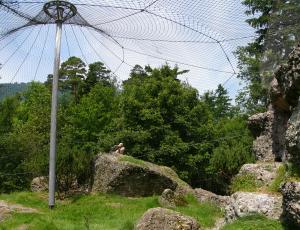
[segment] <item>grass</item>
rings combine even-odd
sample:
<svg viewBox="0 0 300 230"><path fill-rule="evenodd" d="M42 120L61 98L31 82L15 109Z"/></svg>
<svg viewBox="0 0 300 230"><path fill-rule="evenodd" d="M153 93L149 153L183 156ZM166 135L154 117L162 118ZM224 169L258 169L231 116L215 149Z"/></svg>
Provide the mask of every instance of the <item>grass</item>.
<svg viewBox="0 0 300 230"><path fill-rule="evenodd" d="M287 171L288 176L288 179L286 180L291 181L298 181L299 183L300 179L300 168L299 166L294 164L290 164L288 167L288 173Z"/></svg>
<svg viewBox="0 0 300 230"><path fill-rule="evenodd" d="M255 192L260 188L264 185L263 184L258 182L253 174L243 174L245 175L240 175L234 178L231 184L230 189L232 193L239 191Z"/></svg>
<svg viewBox="0 0 300 230"><path fill-rule="evenodd" d="M252 215L250 216L244 217L239 219L231 224L229 224L222 228L222 230L281 230L286 229L279 221L267 219L266 217L259 215Z"/></svg>
<svg viewBox="0 0 300 230"><path fill-rule="evenodd" d="M251 174L246 174L240 175L234 178L231 184L230 188L232 193L239 191L250 192L261 192L274 193L278 193L280 188L281 183L287 180L287 172L286 167L282 164L277 170L275 179L273 180L271 184L267 185L266 185L261 182L256 180L255 175Z"/></svg>
<svg viewBox="0 0 300 230"><path fill-rule="evenodd" d="M122 155L122 158L121 156L120 161L123 161L135 164L143 167L147 167L147 164L142 160L137 159L133 157L126 155Z"/></svg>
<svg viewBox="0 0 300 230"><path fill-rule="evenodd" d="M201 205L193 195L189 195L185 197L188 202L188 206L180 206L175 208L174 210L185 214L189 216L191 216L195 218L202 227L213 227L215 223L216 218L220 218L224 215L223 214L220 208L219 208L215 205L211 203L201 203Z"/></svg>
<svg viewBox="0 0 300 230"><path fill-rule="evenodd" d="M29 207L38 209L40 213L28 214L14 213L12 216L1 223L0 229L3 230L15 229L23 224L28 225L31 230L53 229L66 230L98 229L102 230L132 230L137 220L150 208L159 207L158 201L158 197L136 198L127 198L114 195L101 195L103 194L77 196L63 201L59 201L55 209L50 211L47 207L47 195L41 194L23 192L21 193L15 193L7 195L0 195L0 200L4 200L11 203L17 203ZM187 196L188 206L175 208L174 210L195 217L203 227L211 227L217 218L222 216L221 211L216 207L210 204L203 203L203 204L198 203L192 196Z"/></svg>
<svg viewBox="0 0 300 230"><path fill-rule="evenodd" d="M282 165L282 166L279 167L276 174L276 178L274 180L268 188L268 191L271 192L279 192L280 187L281 183L285 181L286 179L286 167Z"/></svg>

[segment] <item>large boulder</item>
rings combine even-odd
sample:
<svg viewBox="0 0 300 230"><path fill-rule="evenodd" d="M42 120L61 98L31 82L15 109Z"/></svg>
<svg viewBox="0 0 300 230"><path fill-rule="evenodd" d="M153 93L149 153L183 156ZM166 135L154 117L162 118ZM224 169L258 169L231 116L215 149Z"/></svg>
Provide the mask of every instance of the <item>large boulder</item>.
<svg viewBox="0 0 300 230"><path fill-rule="evenodd" d="M196 220L193 218L171 210L162 208L152 208L147 211L138 222L136 226L135 225L135 230L196 230L200 229L200 227Z"/></svg>
<svg viewBox="0 0 300 230"><path fill-rule="evenodd" d="M281 188L281 192L283 196L283 217L284 217L290 222L300 227L300 182L287 182L283 184Z"/></svg>
<svg viewBox="0 0 300 230"><path fill-rule="evenodd" d="M183 206L187 205L187 202L185 198L182 194L177 193L170 189L165 189L161 195L158 200L160 205L163 207L168 208L174 208L177 206Z"/></svg>
<svg viewBox="0 0 300 230"><path fill-rule="evenodd" d="M94 171L94 180L92 188L92 192L112 193L132 197L140 197L156 195L160 195L166 189L170 189L182 193L187 192L191 190L190 186L181 180L173 170L167 167L160 166L124 155L118 154L100 154L95 158Z"/></svg>
<svg viewBox="0 0 300 230"><path fill-rule="evenodd" d="M197 199L200 203L203 202L208 202L213 203L220 207L224 209L226 206L230 204L230 196L224 196L218 195L209 191L200 188L196 188L195 190L194 188L194 194Z"/></svg>
<svg viewBox="0 0 300 230"><path fill-rule="evenodd" d="M282 213L282 197L274 195L258 193L242 192L235 192L231 197L230 205L227 206L225 210L225 218L228 223L238 218L253 214L260 214L264 215L269 218L274 219L279 219Z"/></svg>

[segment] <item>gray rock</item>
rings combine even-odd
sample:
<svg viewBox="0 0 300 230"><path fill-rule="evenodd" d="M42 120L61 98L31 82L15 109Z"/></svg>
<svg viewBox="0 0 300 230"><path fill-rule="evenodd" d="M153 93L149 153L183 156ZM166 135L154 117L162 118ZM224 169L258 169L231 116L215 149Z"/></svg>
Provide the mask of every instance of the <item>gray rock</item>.
<svg viewBox="0 0 300 230"><path fill-rule="evenodd" d="M279 167L283 166L283 163L277 162L260 162L262 163L250 164L244 164L241 168L239 172L236 176L237 177L244 175L252 175L256 178L257 182L262 183L267 186L271 184L275 178L276 178Z"/></svg>
<svg viewBox="0 0 300 230"><path fill-rule="evenodd" d="M282 213L282 197L273 195L259 193L241 192L235 192L231 197L230 205L225 208L225 216L226 222L231 222L238 218L256 213L262 214L269 218L274 219L279 219Z"/></svg>
<svg viewBox="0 0 300 230"><path fill-rule="evenodd" d="M281 66L275 73L275 78L277 79L280 90L282 93L283 100L287 102L287 104L293 107L297 106L299 95L300 97L300 43L297 48L289 55L289 58L287 64Z"/></svg>
<svg viewBox="0 0 300 230"><path fill-rule="evenodd" d="M300 43L297 48L290 54L287 64L282 65L275 71L269 92L271 101L267 112L265 113L256 114L249 118L249 127L256 139L254 142L253 147L257 160L264 161L270 161L274 160L279 161L288 159L290 150L292 154L294 152L299 151L299 147L297 147L298 137L297 133L299 129L297 119L299 122L299 116L300 108L296 107L298 103L300 94ZM286 149L286 141L290 145ZM298 158L298 154L295 159L299 161ZM291 118L291 111L294 111ZM291 157L295 158L295 154ZM289 117L290 119L288 124Z"/></svg>
<svg viewBox="0 0 300 230"><path fill-rule="evenodd" d="M43 192L48 191L48 179L45 177L37 177L33 179L31 183L31 191L34 192Z"/></svg>
<svg viewBox="0 0 300 230"><path fill-rule="evenodd" d="M290 222L300 227L300 182L285 182L281 187L281 192L283 196L283 217L284 217Z"/></svg>
<svg viewBox="0 0 300 230"><path fill-rule="evenodd" d="M254 137L256 138L253 143L253 150L255 154L257 160L262 161L280 161L284 158L286 154L285 141L285 133L287 125L288 117L288 113L280 111L273 106L269 106L268 112L263 113L255 114L248 119L248 125Z"/></svg>
<svg viewBox="0 0 300 230"><path fill-rule="evenodd" d="M94 182L92 188L92 192L112 193L132 197L140 197L156 195L160 195L164 190L168 188L174 191L187 191L191 190L190 186L181 180L173 170L167 167L159 166L148 162L140 161L126 160L126 156L119 154L99 154L95 160L94 173Z"/></svg>
<svg viewBox="0 0 300 230"><path fill-rule="evenodd" d="M0 222L2 221L12 213L14 212L23 213L37 213L38 211L36 209L30 208L25 207L20 205L14 204L10 204L5 201L0 201Z"/></svg>
<svg viewBox="0 0 300 230"><path fill-rule="evenodd" d="M196 230L200 229L200 227L196 220L193 218L171 210L162 208L152 208L147 211L138 222L136 226L135 225L135 230Z"/></svg>
<svg viewBox="0 0 300 230"><path fill-rule="evenodd" d="M165 189L162 194L159 198L158 200L160 205L163 207L168 208L174 208L177 206L183 206L187 205L187 202L182 194L179 194L175 192L170 189Z"/></svg>
<svg viewBox="0 0 300 230"><path fill-rule="evenodd" d="M300 101L298 105L294 110L288 122L288 127L286 133L286 137L287 149L290 155L292 156L294 163L296 163L300 164Z"/></svg>
<svg viewBox="0 0 300 230"><path fill-rule="evenodd" d="M201 202L209 202L213 203L222 208L224 208L228 205L230 204L230 196L224 196L218 195L209 191L200 188L196 188L195 190L194 188L194 194L198 201Z"/></svg>

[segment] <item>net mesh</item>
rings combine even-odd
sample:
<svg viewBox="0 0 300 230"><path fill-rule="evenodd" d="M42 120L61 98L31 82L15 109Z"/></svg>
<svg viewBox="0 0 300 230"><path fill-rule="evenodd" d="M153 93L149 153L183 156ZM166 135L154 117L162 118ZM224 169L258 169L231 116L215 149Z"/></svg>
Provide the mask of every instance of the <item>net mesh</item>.
<svg viewBox="0 0 300 230"><path fill-rule="evenodd" d="M256 37L254 32L246 23L245 9L239 0L218 0L214 1L206 0L199 1L185 0L121 0L86 1L74 0L69 2L75 5L77 9L77 14L64 22L62 43L62 62L70 56L79 56L88 64L98 60L102 61L121 81L128 77L130 70L135 64L157 66L167 63L171 65L177 65L181 68L191 70L186 74L181 76L181 80L186 81L201 92L214 88L219 84L224 84L233 96L239 87L239 82L236 78L237 72L237 62L234 52L238 46L244 45ZM47 15L42 9L47 1L0 1L0 62L2 66L0 72L1 82L25 82L34 80L43 81L52 70L55 28L55 20Z"/></svg>

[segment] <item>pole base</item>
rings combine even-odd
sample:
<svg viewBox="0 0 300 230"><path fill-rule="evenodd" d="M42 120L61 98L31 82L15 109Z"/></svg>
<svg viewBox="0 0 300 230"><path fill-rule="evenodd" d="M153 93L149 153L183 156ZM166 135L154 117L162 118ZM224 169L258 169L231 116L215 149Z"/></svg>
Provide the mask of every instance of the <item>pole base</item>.
<svg viewBox="0 0 300 230"><path fill-rule="evenodd" d="M53 210L55 206L53 205L49 205L49 209L52 210Z"/></svg>

